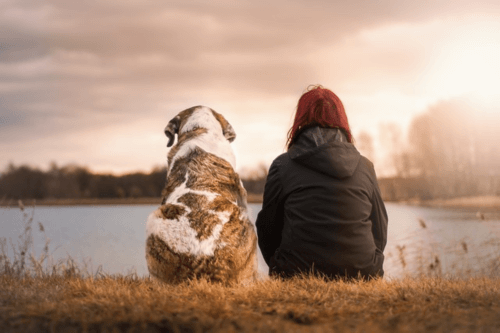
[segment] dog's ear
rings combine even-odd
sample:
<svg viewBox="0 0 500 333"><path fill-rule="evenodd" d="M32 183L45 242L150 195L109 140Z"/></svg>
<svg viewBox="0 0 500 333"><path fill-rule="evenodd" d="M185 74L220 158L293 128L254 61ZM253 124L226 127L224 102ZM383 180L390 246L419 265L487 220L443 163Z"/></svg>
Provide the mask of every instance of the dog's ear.
<svg viewBox="0 0 500 333"><path fill-rule="evenodd" d="M236 134L233 128L227 120L220 114L215 111L212 110L212 111L214 115L221 125L223 132L224 137L230 142L233 142L236 137Z"/></svg>
<svg viewBox="0 0 500 333"><path fill-rule="evenodd" d="M170 120L164 131L169 140L167 144L167 147L171 147L173 144L175 140L175 134L178 134L180 123L181 121L179 116L177 114L177 116Z"/></svg>

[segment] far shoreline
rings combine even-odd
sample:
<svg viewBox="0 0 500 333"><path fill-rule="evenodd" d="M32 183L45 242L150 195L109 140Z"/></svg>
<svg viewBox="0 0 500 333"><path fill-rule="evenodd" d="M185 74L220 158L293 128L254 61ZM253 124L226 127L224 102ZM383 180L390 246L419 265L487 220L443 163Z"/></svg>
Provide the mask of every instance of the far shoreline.
<svg viewBox="0 0 500 333"><path fill-rule="evenodd" d="M24 207L39 206L89 206L112 205L161 205L161 197L139 197L137 198L65 198L55 199L57 198L49 199L25 199L21 200L9 199L0 200L0 207L20 207L20 202ZM262 203L262 195L254 194L249 194L247 199L248 203L255 204Z"/></svg>
<svg viewBox="0 0 500 333"><path fill-rule="evenodd" d="M468 196L452 198L442 199L420 200L416 199L396 201L385 201L387 202L391 202L409 205L428 207L445 208L489 209L493 209L500 210L500 196L488 195L481 196Z"/></svg>
<svg viewBox="0 0 500 333"><path fill-rule="evenodd" d="M20 201L24 207L39 206L89 206L112 205L161 205L161 197L139 197L137 198L75 198L53 199L25 199ZM392 203L416 206L443 208L485 209L491 209L500 210L500 196L493 196L471 196L443 199L421 200L416 199L393 201L389 201L385 200L386 203ZM19 200L9 199L5 199L0 202L0 207L19 207ZM261 204L263 199L262 195L256 194L249 194L247 200L249 204Z"/></svg>

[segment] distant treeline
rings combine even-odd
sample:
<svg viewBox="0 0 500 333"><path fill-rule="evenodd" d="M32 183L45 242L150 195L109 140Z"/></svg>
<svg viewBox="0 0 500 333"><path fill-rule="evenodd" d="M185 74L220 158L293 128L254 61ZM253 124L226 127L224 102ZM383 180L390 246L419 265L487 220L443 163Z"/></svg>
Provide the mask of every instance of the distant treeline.
<svg viewBox="0 0 500 333"><path fill-rule="evenodd" d="M487 175L483 176L478 175L477 177L462 180L446 179L435 177L416 176L414 177L395 177L379 179L378 181L382 196L385 201L396 201L417 199L418 200L427 200L468 196L491 195L496 196L500 196L500 176ZM446 185L444 181L450 181Z"/></svg>
<svg viewBox="0 0 500 333"><path fill-rule="evenodd" d="M478 105L472 105L460 100L438 103L413 119L409 127L407 140L401 135L402 131L394 124L387 124L380 128L381 144L389 153L384 160L375 161L393 169L396 175L392 178L380 179L379 184L385 200L431 199L481 195L500 195L500 132L497 127L500 122L500 110L486 110ZM371 138L365 134L358 142L358 148L367 155L373 154L373 146Z"/></svg>
<svg viewBox="0 0 500 333"><path fill-rule="evenodd" d="M45 171L25 165L19 166L10 165L0 176L0 200L37 199L96 198L123 198L160 197L165 184L166 174L166 168L155 168L149 173L136 172L119 176L108 174L101 174L95 173L84 167L72 165L59 167L53 163L49 170ZM248 193L261 194L265 183L266 173L258 173L254 172L246 179L242 179Z"/></svg>
<svg viewBox="0 0 500 333"><path fill-rule="evenodd" d="M380 129L380 143L388 153L383 160L375 160L375 164L394 169L394 177L378 180L384 200L430 199L480 195L500 195L500 132L498 128L500 117L498 110L484 110L480 107L457 101L447 101L435 105L426 112L415 117L409 126L408 139L403 138L401 129L395 124L383 124ZM0 175L0 199L107 198L159 197L165 184L166 168L155 168L149 173L133 173L120 176L93 173L86 168L78 166L69 166L59 167L54 164L47 172L32 167L11 165ZM247 172L242 181L249 194L262 195L267 174L267 166L261 165L251 172ZM373 160L374 152L373 139L366 133L362 133L356 137L356 145L362 154Z"/></svg>

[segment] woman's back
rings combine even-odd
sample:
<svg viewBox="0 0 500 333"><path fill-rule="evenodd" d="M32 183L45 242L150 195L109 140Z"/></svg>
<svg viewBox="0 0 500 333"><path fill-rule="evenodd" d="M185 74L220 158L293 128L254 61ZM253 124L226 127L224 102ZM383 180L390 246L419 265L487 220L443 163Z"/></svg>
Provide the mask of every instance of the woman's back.
<svg viewBox="0 0 500 333"><path fill-rule="evenodd" d="M271 168L267 183L265 196L273 196L273 182L281 190L277 200L282 207L283 217L276 217L283 222L280 244L274 260L268 260L271 267L288 275L295 274L297 270L308 271L313 268L329 275L357 275L358 270L363 275L381 275L383 258L382 252L385 245L382 233L379 238L381 250L377 251L372 228L373 214L385 214L385 209L381 211L374 210L373 200L377 200L377 192L376 180L372 165L366 158L362 157L353 145L347 142L340 130L316 127L311 127L304 131L288 152L278 157ZM268 208L264 204L263 209L258 218L258 229L262 230L261 225L268 224ZM260 239L267 237L260 233Z"/></svg>

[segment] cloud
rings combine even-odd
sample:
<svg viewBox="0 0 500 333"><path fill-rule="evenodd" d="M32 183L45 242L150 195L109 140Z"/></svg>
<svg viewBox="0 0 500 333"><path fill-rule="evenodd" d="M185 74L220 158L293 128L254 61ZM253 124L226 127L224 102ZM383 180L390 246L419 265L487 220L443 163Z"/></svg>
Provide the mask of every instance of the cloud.
<svg viewBox="0 0 500 333"><path fill-rule="evenodd" d="M394 117L401 109L411 107L406 119L440 97L436 78L426 72L428 66L445 67L440 57L440 43L451 36L462 18L477 16L476 25L486 13L498 21L498 1L436 1L424 4L399 0L381 1L194 1L69 1L5 0L0 6L0 147L5 153L4 162L47 164L50 160L86 164L97 169L121 170L146 168L157 163L157 149L144 148L160 144L164 124L179 111L192 105L205 104L225 114L239 132L235 144L241 164L268 162L283 150L284 140L297 99L308 84L321 83L339 93L350 110L351 126L359 128ZM497 25L492 23L484 32L496 31ZM128 139L117 140L114 135ZM459 43L449 50L460 48ZM450 74L450 67L442 73ZM457 65L461 58L454 58Z"/></svg>

